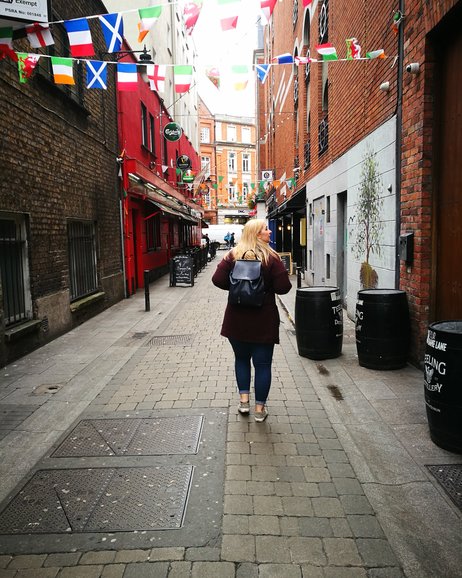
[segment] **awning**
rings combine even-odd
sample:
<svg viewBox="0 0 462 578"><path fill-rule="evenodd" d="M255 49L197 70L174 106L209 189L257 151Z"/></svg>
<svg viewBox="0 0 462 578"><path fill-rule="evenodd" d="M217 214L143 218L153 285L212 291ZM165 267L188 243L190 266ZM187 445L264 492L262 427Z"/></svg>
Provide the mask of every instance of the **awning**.
<svg viewBox="0 0 462 578"><path fill-rule="evenodd" d="M198 220L191 216L188 211L188 208L185 206L175 202L154 191L150 190L145 199L151 202L165 214L166 213L177 217L191 223L198 224Z"/></svg>
<svg viewBox="0 0 462 578"><path fill-rule="evenodd" d="M272 211L268 214L268 218L276 218L276 217L295 212L306 207L306 195L305 188L302 189Z"/></svg>

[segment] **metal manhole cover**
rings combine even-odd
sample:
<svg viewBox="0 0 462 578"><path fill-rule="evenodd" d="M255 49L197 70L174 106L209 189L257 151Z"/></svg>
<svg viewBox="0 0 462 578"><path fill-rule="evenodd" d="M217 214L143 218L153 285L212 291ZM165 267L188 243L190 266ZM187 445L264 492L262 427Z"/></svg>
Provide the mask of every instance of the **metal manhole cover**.
<svg viewBox="0 0 462 578"><path fill-rule="evenodd" d="M193 336L190 334L183 335L176 335L156 336L151 339L147 342L147 346L153 346L176 345L188 345L192 343Z"/></svg>
<svg viewBox="0 0 462 578"><path fill-rule="evenodd" d="M442 486L449 496L458 507L458 508L462 510L462 464L451 464L447 465L436 465L426 466L430 472Z"/></svg>
<svg viewBox="0 0 462 578"><path fill-rule="evenodd" d="M182 527L194 468L190 465L179 465L170 467L109 468L55 470L39 470L0 514L0 534L81 533L178 529Z"/></svg>
<svg viewBox="0 0 462 578"><path fill-rule="evenodd" d="M203 423L203 416L180 416L178 417L144 418L99 419L82 420L53 453L51 457L86 457L109 456L133 456L197 454Z"/></svg>

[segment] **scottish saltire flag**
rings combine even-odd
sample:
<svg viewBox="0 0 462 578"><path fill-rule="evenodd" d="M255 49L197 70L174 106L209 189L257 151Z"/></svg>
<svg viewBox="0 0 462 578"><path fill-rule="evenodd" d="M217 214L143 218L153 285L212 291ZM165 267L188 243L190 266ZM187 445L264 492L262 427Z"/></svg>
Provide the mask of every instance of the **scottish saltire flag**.
<svg viewBox="0 0 462 578"><path fill-rule="evenodd" d="M360 59L361 57L361 47L358 42L357 38L348 38L350 39L346 39L346 43L347 49L346 57L348 60L351 59Z"/></svg>
<svg viewBox="0 0 462 578"><path fill-rule="evenodd" d="M151 64L146 67L150 86L151 90L155 90L162 93L165 91L166 65L157 65Z"/></svg>
<svg viewBox="0 0 462 578"><path fill-rule="evenodd" d="M48 24L33 23L35 24L26 26L26 31L29 42L32 48L40 48L45 46L49 46L54 44L54 40L50 30Z"/></svg>
<svg viewBox="0 0 462 578"><path fill-rule="evenodd" d="M294 59L291 53L284 53L273 58L272 61L275 62L279 64L289 64L294 62Z"/></svg>
<svg viewBox="0 0 462 578"><path fill-rule="evenodd" d="M117 63L117 86L118 90L123 91L136 91L138 87L138 82L137 65L129 63Z"/></svg>
<svg viewBox="0 0 462 578"><path fill-rule="evenodd" d="M100 15L99 18L106 44L107 51L111 53L120 51L123 40L124 28L123 24L122 13L114 13L110 14Z"/></svg>
<svg viewBox="0 0 462 578"><path fill-rule="evenodd" d="M192 2L185 3L183 15L186 29L186 33L189 35L191 34L196 24L199 17L202 6L202 0L196 0Z"/></svg>
<svg viewBox="0 0 462 578"><path fill-rule="evenodd" d="M73 76L73 62L72 58L54 57L52 55L51 60L55 84L65 84L74 85L75 83Z"/></svg>
<svg viewBox="0 0 462 578"><path fill-rule="evenodd" d="M258 77L262 84L265 82L269 72L270 66L269 64L257 64L255 68Z"/></svg>
<svg viewBox="0 0 462 578"><path fill-rule="evenodd" d="M325 61L333 61L338 60L338 58L336 50L334 46L330 43L324 43L326 44L317 45L316 48L318 54L322 56L322 60Z"/></svg>
<svg viewBox="0 0 462 578"><path fill-rule="evenodd" d="M267 22L269 22L275 6L277 2L277 0L261 0L260 4L261 10L262 13Z"/></svg>
<svg viewBox="0 0 462 578"><path fill-rule="evenodd" d="M142 41L148 33L151 28L154 24L159 18L161 14L162 10L162 6L151 6L153 7L139 9L138 11L140 20L139 27L139 33L138 42L142 42Z"/></svg>
<svg viewBox="0 0 462 578"><path fill-rule="evenodd" d="M66 21L64 23L68 35L71 53L72 56L77 58L87 56L94 56L94 51L90 29L86 18L82 18Z"/></svg>
<svg viewBox="0 0 462 578"><path fill-rule="evenodd" d="M86 61L87 81L87 89L107 89L107 62L97 61Z"/></svg>
<svg viewBox="0 0 462 578"><path fill-rule="evenodd" d="M188 91L190 87L192 80L192 74L193 70L191 65L174 65L174 84L176 93L183 93Z"/></svg>
<svg viewBox="0 0 462 578"><path fill-rule="evenodd" d="M217 3L219 11L219 16L222 30L225 31L230 30L236 28L238 19L239 11L239 7L241 0L217 0Z"/></svg>

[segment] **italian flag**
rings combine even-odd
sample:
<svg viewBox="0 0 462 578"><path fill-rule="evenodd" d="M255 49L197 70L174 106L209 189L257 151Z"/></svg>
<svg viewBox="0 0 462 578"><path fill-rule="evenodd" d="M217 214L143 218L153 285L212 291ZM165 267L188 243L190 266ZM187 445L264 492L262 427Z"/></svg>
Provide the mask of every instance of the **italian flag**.
<svg viewBox="0 0 462 578"><path fill-rule="evenodd" d="M139 9L138 11L140 20L139 26L139 33L138 42L142 42L142 41L148 33L151 28L159 18L161 14L162 10L162 6L154 6L152 7Z"/></svg>
<svg viewBox="0 0 462 578"><path fill-rule="evenodd" d="M174 77L175 93L184 93L188 91L190 87L192 80L192 75L193 69L191 65L174 65Z"/></svg>
<svg viewBox="0 0 462 578"><path fill-rule="evenodd" d="M75 83L73 76L73 61L71 58L55 57L51 57L52 68L53 70L54 80L56 84L65 84L74 85Z"/></svg>
<svg viewBox="0 0 462 578"><path fill-rule="evenodd" d="M234 79L234 89L238 91L245 89L248 83L249 77L249 71L248 66L244 65L234 65L231 69Z"/></svg>
<svg viewBox="0 0 462 578"><path fill-rule="evenodd" d="M334 46L330 43L324 43L326 44L317 45L316 48L318 54L322 56L322 60L325 61L333 61L338 60L338 58L336 50Z"/></svg>
<svg viewBox="0 0 462 578"><path fill-rule="evenodd" d="M221 27L223 31L230 30L236 28L237 24L238 18L239 7L241 0L217 0L219 10Z"/></svg>
<svg viewBox="0 0 462 578"><path fill-rule="evenodd" d="M366 55L368 59L382 59L387 58L383 49L378 49L380 50L370 51L372 52L367 52Z"/></svg>

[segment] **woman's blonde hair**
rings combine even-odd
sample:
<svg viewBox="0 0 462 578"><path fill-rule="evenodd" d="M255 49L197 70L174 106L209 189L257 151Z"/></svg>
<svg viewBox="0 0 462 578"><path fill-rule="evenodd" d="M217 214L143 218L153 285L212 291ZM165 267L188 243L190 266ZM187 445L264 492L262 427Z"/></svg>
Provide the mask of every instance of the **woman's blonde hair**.
<svg viewBox="0 0 462 578"><path fill-rule="evenodd" d="M269 244L261 240L258 236L265 228L267 225L266 221L262 219L251 219L244 226L240 240L236 246L230 251L234 259L242 259L245 253L250 252L245 255L245 259L253 259L257 258L265 263L269 260L270 256L280 258L278 254L269 246Z"/></svg>

